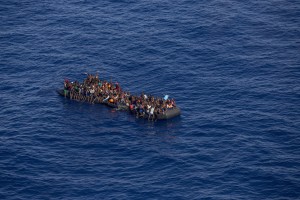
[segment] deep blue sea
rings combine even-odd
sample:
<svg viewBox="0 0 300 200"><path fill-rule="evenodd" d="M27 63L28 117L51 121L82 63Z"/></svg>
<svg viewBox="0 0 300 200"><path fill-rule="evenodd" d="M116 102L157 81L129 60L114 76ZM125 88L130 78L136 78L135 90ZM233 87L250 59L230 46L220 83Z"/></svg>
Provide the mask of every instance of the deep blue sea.
<svg viewBox="0 0 300 200"><path fill-rule="evenodd" d="M300 0L209 0L205 1L187 0L104 0L100 1L82 0L54 0L50 1L18 0L0 0L0 199L26 200L39 199L87 200L94 199L188 199L236 200L247 199L300 199ZM142 92L162 97L167 94L175 99L182 112L181 116L167 121L151 122L136 118L128 113L115 111L103 105L95 105L68 100L58 95L55 89L62 88L64 78L83 81L87 73L99 73L100 79L118 81L123 89L138 94Z"/></svg>

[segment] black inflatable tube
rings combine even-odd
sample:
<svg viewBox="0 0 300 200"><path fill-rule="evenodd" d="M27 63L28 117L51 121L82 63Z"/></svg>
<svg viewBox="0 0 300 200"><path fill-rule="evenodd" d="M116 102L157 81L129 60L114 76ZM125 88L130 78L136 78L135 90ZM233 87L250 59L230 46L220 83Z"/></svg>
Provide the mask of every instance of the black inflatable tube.
<svg viewBox="0 0 300 200"><path fill-rule="evenodd" d="M177 106L176 108L168 109L165 112L158 115L157 114L157 119L160 120L165 120L173 118L180 115L181 113L180 109ZM114 104L107 102L95 102L98 104L104 104L112 108L118 108L118 106ZM56 90L58 94L64 97L65 96L64 91L63 89L59 89L57 90ZM69 94L67 94L66 97L69 98L70 98ZM146 116L145 118L147 118Z"/></svg>

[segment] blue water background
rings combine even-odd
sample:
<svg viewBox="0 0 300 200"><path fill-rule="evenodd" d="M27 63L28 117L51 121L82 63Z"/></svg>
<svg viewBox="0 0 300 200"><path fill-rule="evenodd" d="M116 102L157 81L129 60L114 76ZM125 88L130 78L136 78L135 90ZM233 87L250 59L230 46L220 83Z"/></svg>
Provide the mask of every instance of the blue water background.
<svg viewBox="0 0 300 200"><path fill-rule="evenodd" d="M227 0L218 1L214 0L203 1L183 0L162 1L158 0L128 0L112 1L55 0L51 1L12 0L0 2L0 199L200 199L300 199L300 2L296 0L241 1ZM83 80L85 72L94 73L98 71L102 79L118 81L124 89L137 94L143 91L158 96L167 94L176 99L178 105L182 110L181 116L172 120L153 123L139 119L125 112L116 112L102 105L93 105L71 101L57 95L55 90L62 87L64 77L73 80Z"/></svg>

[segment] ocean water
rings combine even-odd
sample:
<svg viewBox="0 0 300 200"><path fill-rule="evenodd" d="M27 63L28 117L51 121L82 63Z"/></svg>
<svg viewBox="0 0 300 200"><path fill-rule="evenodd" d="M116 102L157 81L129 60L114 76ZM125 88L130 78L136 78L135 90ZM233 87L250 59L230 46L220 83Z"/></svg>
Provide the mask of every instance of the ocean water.
<svg viewBox="0 0 300 200"><path fill-rule="evenodd" d="M115 0L92 1L86 0L21 1L12 0L0 2L0 199L201 199L300 199L300 2L295 0L239 1L233 0L209 1L181 0L166 1L158 0ZM63 79L84 80L84 72L93 73L98 71L101 79L118 81L123 89L136 93L144 92L159 96L167 94L174 98L182 111L181 116L168 121L150 122L137 118L125 112L117 112L102 105L93 105L68 100L58 95L55 90L63 86Z"/></svg>

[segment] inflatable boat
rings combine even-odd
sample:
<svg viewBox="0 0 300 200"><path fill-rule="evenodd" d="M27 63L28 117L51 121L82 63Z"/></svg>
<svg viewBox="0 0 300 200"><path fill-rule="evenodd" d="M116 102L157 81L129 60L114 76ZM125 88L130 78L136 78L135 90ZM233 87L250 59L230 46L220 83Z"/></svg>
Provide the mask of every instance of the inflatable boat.
<svg viewBox="0 0 300 200"><path fill-rule="evenodd" d="M175 117L180 115L181 113L180 109L177 107L169 109L168 109L163 113L159 113L161 114L156 115L157 120L167 120ZM135 110L131 111L130 110L128 106L124 105L119 105L111 103L107 101L103 102L98 101L100 100L95 100L95 102L93 103L99 104L103 104L108 106L109 107L114 108L118 110L126 110L130 112L131 113L136 115L136 114ZM57 92L60 95L69 99L70 99L70 96L68 92L65 96L65 94L63 89L58 89ZM148 114L143 115L145 116L143 116L139 118L144 118L148 119Z"/></svg>

